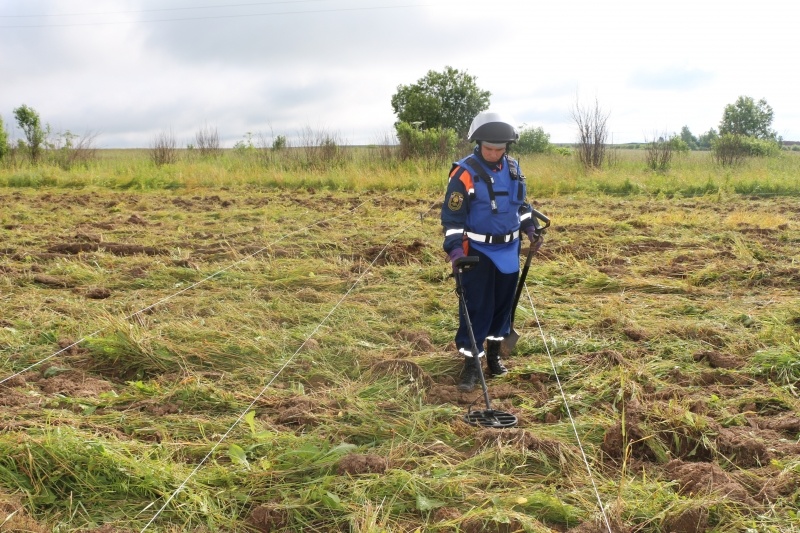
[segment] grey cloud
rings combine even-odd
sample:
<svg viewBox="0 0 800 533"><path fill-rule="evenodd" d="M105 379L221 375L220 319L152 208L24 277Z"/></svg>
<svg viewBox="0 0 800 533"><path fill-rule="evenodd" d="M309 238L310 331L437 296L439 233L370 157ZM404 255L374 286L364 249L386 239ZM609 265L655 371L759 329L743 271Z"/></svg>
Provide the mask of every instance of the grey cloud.
<svg viewBox="0 0 800 533"><path fill-rule="evenodd" d="M242 17L148 23L141 26L147 31L147 46L161 54L167 54L182 62L235 64L271 68L285 67L299 60L307 64L325 65L335 62L337 66L355 68L381 61L401 62L410 59L418 62L416 55L434 47L438 50L461 47L457 28L448 29L446 25L425 25L416 9L368 9L362 10L334 9L287 13L285 9L277 8L275 14L267 14L268 6L253 8L249 16Z"/></svg>

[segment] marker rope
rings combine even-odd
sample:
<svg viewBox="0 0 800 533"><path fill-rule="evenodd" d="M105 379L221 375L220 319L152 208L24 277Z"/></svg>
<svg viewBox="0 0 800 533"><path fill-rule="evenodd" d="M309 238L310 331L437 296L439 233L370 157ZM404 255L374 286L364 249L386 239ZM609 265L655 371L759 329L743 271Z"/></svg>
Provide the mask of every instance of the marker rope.
<svg viewBox="0 0 800 533"><path fill-rule="evenodd" d="M392 236L367 267L340 298L327 314L315 327L293 354L288 358L228 429L217 441L187 477L173 492L144 527L139 532L143 533L149 527L179 493L247 414L267 391L274 382L301 351L308 342L328 320L355 289L376 263L395 239L414 223L410 223ZM144 508L143 511L152 506L154 502ZM423 213L420 218L425 218Z"/></svg>
<svg viewBox="0 0 800 533"><path fill-rule="evenodd" d="M278 243L293 235L306 231L311 228L350 214L357 210L367 203L366 199L364 202L341 214L322 220L285 234L271 243L266 245L206 277L141 309L122 318L127 321L141 314L145 313L174 298L193 289L244 262L258 255ZM37 367L91 338L96 336L111 327L110 325L92 332L77 340L44 358L15 373L0 380L0 385Z"/></svg>
<svg viewBox="0 0 800 533"><path fill-rule="evenodd" d="M550 350L527 284L525 284L525 290L529 302L541 337L554 375L567 413L585 466L591 482L604 523L607 529L608 533L613 533L598 489L586 454L579 435L576 424L571 412L568 401L556 369L555 363Z"/></svg>

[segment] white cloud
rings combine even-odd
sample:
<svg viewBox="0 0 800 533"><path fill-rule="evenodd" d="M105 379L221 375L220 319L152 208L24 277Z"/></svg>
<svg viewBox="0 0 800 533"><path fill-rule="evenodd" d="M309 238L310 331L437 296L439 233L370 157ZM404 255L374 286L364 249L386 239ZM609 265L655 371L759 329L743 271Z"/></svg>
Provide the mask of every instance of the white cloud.
<svg viewBox="0 0 800 533"><path fill-rule="evenodd" d="M794 24L800 9L787 0L764 0L757 5L722 4L711 0L676 0L662 7L626 0L601 3L585 0L552 2L455 0L412 1L320 0L273 2L211 1L191 10L189 1L119 0L99 4L85 0L13 0L0 5L0 113L9 124L12 109L24 102L38 110L43 121L63 130L100 132L96 143L103 146L147 146L155 133L170 128L187 143L204 123L216 127L228 146L250 131L292 136L305 127L327 129L354 143L371 143L390 130L395 119L389 102L398 85L414 83L429 71L451 66L477 76L478 86L492 92L492 106L510 111L520 123L543 127L555 142L573 142L574 131L569 112L576 102L596 101L610 113L609 124L617 142L638 141L655 131L678 131L685 124L696 134L717 126L725 105L742 95L765 98L775 110L774 127L788 140L800 139L800 105L794 95L798 77L784 53L794 48ZM71 16L19 17L45 13Z"/></svg>

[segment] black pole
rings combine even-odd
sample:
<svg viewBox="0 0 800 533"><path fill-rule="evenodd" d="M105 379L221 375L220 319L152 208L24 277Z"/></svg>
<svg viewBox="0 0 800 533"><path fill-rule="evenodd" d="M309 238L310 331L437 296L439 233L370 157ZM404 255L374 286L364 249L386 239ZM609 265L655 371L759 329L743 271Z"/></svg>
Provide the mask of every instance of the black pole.
<svg viewBox="0 0 800 533"><path fill-rule="evenodd" d="M466 298L463 292L462 279L465 264L471 265L478 262L479 257L475 256L467 256L456 261L456 290L466 323L467 329L471 344L473 356L472 358L477 370L480 380L487 410L491 410L491 405L487 386L479 357L480 352L477 345L467 307Z"/></svg>

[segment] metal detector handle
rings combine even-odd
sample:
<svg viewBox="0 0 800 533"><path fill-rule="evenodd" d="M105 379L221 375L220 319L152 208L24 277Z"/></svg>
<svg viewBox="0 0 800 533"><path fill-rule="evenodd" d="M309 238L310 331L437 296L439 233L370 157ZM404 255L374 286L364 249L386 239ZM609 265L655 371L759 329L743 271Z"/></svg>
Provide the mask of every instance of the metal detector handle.
<svg viewBox="0 0 800 533"><path fill-rule="evenodd" d="M542 237L540 234L538 239L530 243L530 245L523 268L520 274L515 292L510 318L510 322L513 327L516 309L519 301L530 266L533 255L537 252L542 242ZM548 228L551 223L550 219L539 211L531 207L531 212L534 217L545 223L540 229L542 230Z"/></svg>
<svg viewBox="0 0 800 533"><path fill-rule="evenodd" d="M531 212L533 216L543 222L544 222L544 226L542 226L542 229L547 228L550 226L551 222L549 218L548 217L537 210L533 208L531 208Z"/></svg>
<svg viewBox="0 0 800 533"><path fill-rule="evenodd" d="M454 266L458 269L462 271L466 271L472 268L475 264L479 262L480 256L465 256L459 258L454 261Z"/></svg>

